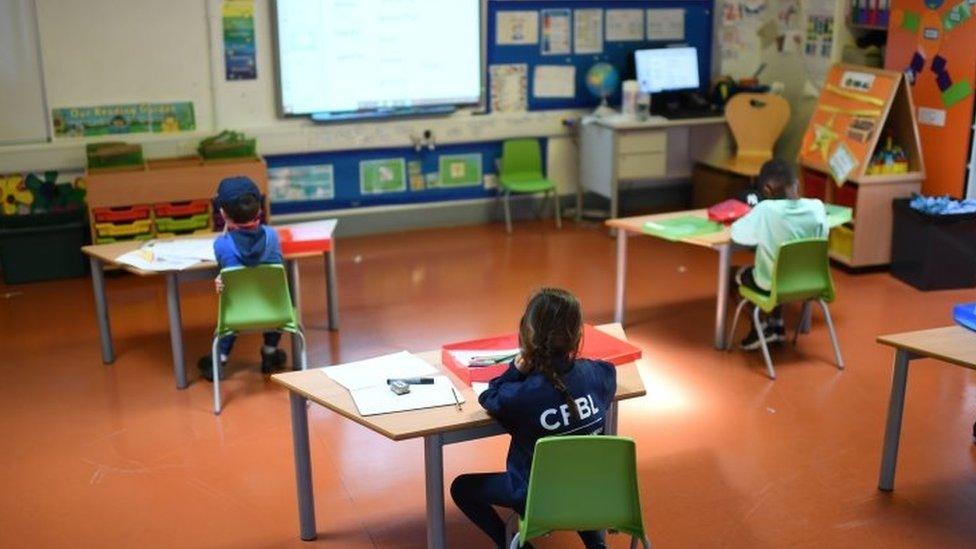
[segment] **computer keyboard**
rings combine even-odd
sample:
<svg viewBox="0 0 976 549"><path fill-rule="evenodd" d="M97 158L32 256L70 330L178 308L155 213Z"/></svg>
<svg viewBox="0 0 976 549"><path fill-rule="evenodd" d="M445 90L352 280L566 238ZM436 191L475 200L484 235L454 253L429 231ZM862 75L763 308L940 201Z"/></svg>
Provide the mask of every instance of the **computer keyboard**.
<svg viewBox="0 0 976 549"><path fill-rule="evenodd" d="M702 109L684 109L682 110L669 111L660 113L661 116L671 120L682 119L707 118L712 117L723 116L722 110Z"/></svg>

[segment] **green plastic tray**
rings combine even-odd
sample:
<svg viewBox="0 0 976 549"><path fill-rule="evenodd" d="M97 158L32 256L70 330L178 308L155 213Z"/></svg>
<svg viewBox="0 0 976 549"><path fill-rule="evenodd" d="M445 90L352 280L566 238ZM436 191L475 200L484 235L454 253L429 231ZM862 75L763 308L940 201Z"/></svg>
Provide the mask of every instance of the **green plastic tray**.
<svg viewBox="0 0 976 549"><path fill-rule="evenodd" d="M687 215L655 222L648 222L644 224L644 232L658 237L673 241L716 233L724 229L723 225L698 216Z"/></svg>

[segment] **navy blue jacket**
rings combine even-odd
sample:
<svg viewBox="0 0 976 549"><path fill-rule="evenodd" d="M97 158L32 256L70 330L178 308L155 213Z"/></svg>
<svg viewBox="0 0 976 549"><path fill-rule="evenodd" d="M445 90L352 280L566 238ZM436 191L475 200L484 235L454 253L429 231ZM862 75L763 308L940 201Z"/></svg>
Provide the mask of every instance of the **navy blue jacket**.
<svg viewBox="0 0 976 549"><path fill-rule="evenodd" d="M281 248L277 232L273 229L265 225L261 225L254 230L232 230L218 236L214 242L214 252L220 269L239 266L252 267L262 264L279 264L283 263Z"/></svg>
<svg viewBox="0 0 976 549"><path fill-rule="evenodd" d="M563 397L543 374L535 372L525 375L518 371L513 364L500 376L491 381L488 388L479 396L479 402L491 416L497 419L512 436L507 459L507 471L515 499L521 502L522 508L516 510L523 513L530 470L536 441L543 437L557 435L603 434L605 416L616 392L616 369L608 362L581 359L557 365L557 370L580 411L580 419L574 418Z"/></svg>

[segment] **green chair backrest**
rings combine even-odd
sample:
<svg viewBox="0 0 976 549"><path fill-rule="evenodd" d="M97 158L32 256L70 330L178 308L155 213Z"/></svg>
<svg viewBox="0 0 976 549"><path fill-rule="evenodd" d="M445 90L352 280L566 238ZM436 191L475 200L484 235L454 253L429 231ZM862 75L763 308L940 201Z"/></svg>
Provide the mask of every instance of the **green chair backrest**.
<svg viewBox="0 0 976 549"><path fill-rule="evenodd" d="M217 331L219 335L245 330L276 329L293 332L297 330L297 323L294 308L292 304L284 268L281 264L269 264L253 267L235 267L224 269L220 272L224 287L219 298L219 309Z"/></svg>
<svg viewBox="0 0 976 549"><path fill-rule="evenodd" d="M543 170L541 150L538 140L534 139L512 139L503 142L502 159L500 169L500 177L534 178L539 179L543 178Z"/></svg>
<svg viewBox="0 0 976 549"><path fill-rule="evenodd" d="M639 495L636 465L636 450L634 440L622 437L589 435L545 437L537 441L530 474L525 515L520 524L520 538L523 543L546 533L557 530L592 530L613 529L633 536L644 537L644 529Z"/></svg>
<svg viewBox="0 0 976 549"><path fill-rule="evenodd" d="M778 303L783 303L820 298L830 301L834 299L834 289L829 267L828 242L827 238L809 238L790 241L780 245L773 271L771 296Z"/></svg>

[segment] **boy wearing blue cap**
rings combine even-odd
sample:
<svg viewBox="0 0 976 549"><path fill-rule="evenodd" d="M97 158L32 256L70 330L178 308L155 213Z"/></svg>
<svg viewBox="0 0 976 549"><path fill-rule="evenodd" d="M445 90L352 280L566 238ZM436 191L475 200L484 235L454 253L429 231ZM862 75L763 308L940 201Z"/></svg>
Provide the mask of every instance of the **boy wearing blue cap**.
<svg viewBox="0 0 976 549"><path fill-rule="evenodd" d="M279 239L276 231L261 223L260 217L261 209L260 191L251 179L244 177L233 177L222 180L218 188L216 201L225 224L224 232L214 240L214 250L219 269L231 267L252 267L262 264L282 264L283 260ZM270 373L284 364L286 360L286 353L277 347L281 337L280 331L264 332L264 344L261 350L261 367L263 373ZM219 339L220 362L218 375L224 380L224 368L237 336L229 335ZM202 376L208 380L213 381L213 370L212 357L208 354L200 359L199 364ZM215 281L218 292L222 291L223 285L219 274Z"/></svg>

